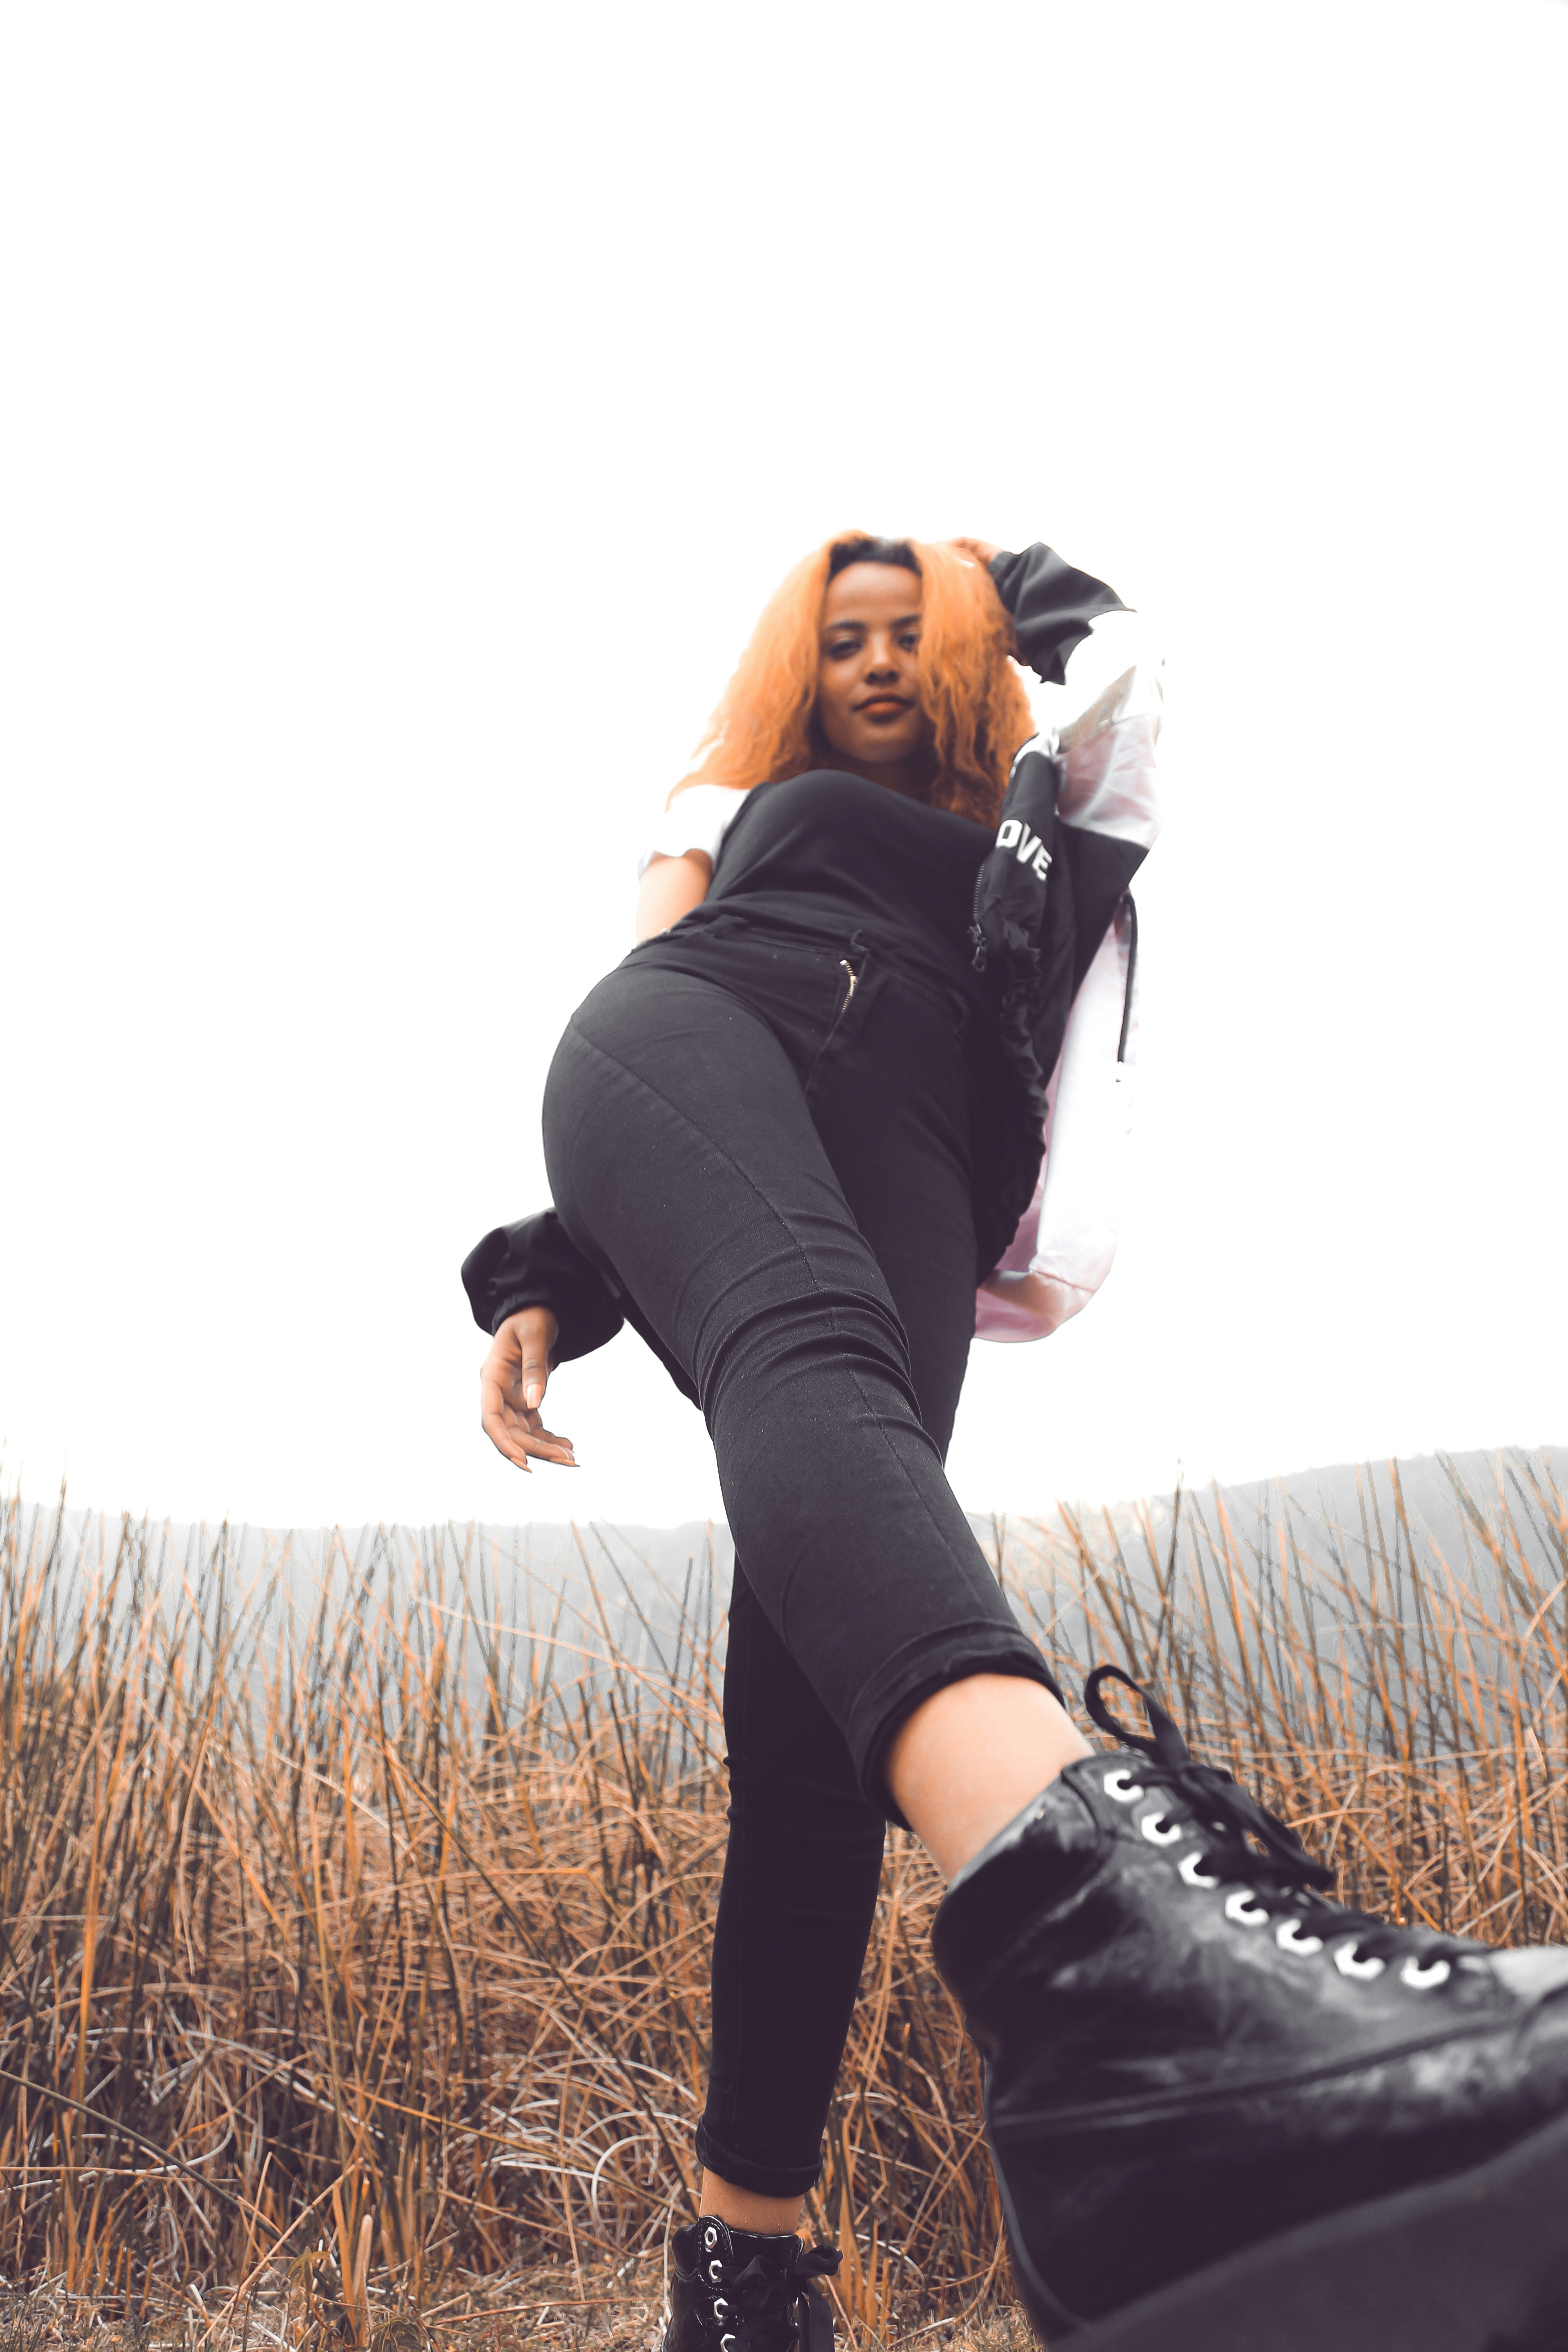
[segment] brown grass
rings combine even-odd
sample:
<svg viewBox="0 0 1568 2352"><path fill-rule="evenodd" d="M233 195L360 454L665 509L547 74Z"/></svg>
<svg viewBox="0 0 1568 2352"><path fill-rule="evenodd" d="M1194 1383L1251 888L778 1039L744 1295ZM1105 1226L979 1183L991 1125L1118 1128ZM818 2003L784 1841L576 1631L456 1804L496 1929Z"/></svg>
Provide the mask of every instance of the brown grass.
<svg viewBox="0 0 1568 2352"><path fill-rule="evenodd" d="M310 1607L279 1576L242 1592L221 1531L189 1576L154 1586L150 1531L125 1521L100 1552L30 1540L14 1500L0 1523L0 2273L112 2318L127 2343L174 2295L186 2334L290 2341L285 2320L360 2342L389 2310L483 2315L500 2352L501 2331L648 2334L668 2223L689 2210L705 2057L707 1946L724 1838L716 1652L722 1633L689 1580L675 1636L625 1642L583 1552L587 1619L505 1623L478 1537L429 1541L408 1573L383 1548L332 1572ZM1331 1853L1354 1900L1506 1941L1568 1937L1568 1508L1548 1476L1516 1477L1486 1500L1465 1495L1474 1558L1450 1564L1394 1509L1369 1509L1353 1548L1309 1555L1289 1510L1244 1534L1215 1496L1203 1511L1012 1530L1002 1570L1058 1659L1111 1656L1159 1685L1193 1738ZM971 2053L926 1952L936 1883L918 1847L896 1833L811 2222L845 2249L840 2311L858 2335L942 2336L954 2318L1005 2332L1005 2276Z"/></svg>

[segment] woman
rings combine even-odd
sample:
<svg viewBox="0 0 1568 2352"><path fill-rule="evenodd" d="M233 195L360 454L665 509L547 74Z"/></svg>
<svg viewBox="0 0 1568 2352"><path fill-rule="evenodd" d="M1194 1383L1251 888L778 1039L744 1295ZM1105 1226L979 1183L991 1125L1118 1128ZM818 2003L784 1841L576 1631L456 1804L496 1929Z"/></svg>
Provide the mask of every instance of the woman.
<svg viewBox="0 0 1568 2352"><path fill-rule="evenodd" d="M1303 2345L1322 2341L1312 2298L1332 2276L1338 2343L1391 2342L1377 2285L1403 2265L1449 2283L1422 2328L1424 2352L1449 2342L1457 2266L1499 2310L1511 2287L1472 2210L1498 2163L1513 2163L1510 2211L1568 2188L1568 1955L1502 1955L1331 1906L1331 1875L1224 1775L1193 1764L1171 1720L1142 1693L1152 1737L1122 1732L1090 1679L1089 1715L1143 1759L1111 1769L1076 1729L1045 1660L1015 1622L942 1472L976 1310L1034 1184L1048 1042L1141 849L1111 830L1094 842L998 821L1011 763L1033 727L1011 652L1059 685L1066 662L1122 625L1121 600L1041 546L1010 556L973 540L934 547L849 535L809 557L770 603L642 875L636 948L573 1015L546 1083L543 1139L556 1210L487 1235L463 1268L477 1319L495 1337L480 1379L483 1426L518 1465L574 1458L541 1416L550 1370L632 1321L708 1419L737 1554L724 1695L731 1825L713 1949L713 2063L699 2141L702 2212L678 2236L667 2352L775 2352L812 2319L811 2273L834 2264L795 2237L855 1995L889 1819L912 1827L950 1884L935 1926L936 1958L989 2058L988 2123L1017 2272L1037 2323L1055 2336L1144 2301L1162 2342L1177 2305L1203 2327L1236 2286L1300 2300ZM1024 874L1035 911L987 920Z"/></svg>

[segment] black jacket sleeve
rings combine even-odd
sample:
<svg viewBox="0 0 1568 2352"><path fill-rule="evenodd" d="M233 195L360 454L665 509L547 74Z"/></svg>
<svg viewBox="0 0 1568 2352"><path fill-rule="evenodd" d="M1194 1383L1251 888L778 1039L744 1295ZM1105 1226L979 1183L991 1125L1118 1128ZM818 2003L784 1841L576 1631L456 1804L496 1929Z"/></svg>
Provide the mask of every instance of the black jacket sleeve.
<svg viewBox="0 0 1568 2352"><path fill-rule="evenodd" d="M1047 546L1037 542L1019 553L1000 552L989 569L1004 606L1013 618L1018 656L1047 683L1063 684L1066 660L1075 646L1089 635L1096 614L1126 609L1115 593L1102 583L1069 566Z"/></svg>
<svg viewBox="0 0 1568 2352"><path fill-rule="evenodd" d="M508 1317L529 1306L547 1306L557 1318L558 1336L551 1360L556 1365L587 1354L610 1341L626 1321L665 1366L679 1390L693 1403L700 1402L693 1381L631 1298L574 1244L554 1210L550 1210L488 1233L464 1260L460 1275L478 1325L492 1337Z"/></svg>
<svg viewBox="0 0 1568 2352"><path fill-rule="evenodd" d="M464 1261L460 1274L478 1325L492 1336L510 1316L529 1306L547 1306L556 1316L559 1330L552 1359L558 1363L587 1354L615 1337L626 1318L605 1277L573 1242L552 1209L487 1233Z"/></svg>

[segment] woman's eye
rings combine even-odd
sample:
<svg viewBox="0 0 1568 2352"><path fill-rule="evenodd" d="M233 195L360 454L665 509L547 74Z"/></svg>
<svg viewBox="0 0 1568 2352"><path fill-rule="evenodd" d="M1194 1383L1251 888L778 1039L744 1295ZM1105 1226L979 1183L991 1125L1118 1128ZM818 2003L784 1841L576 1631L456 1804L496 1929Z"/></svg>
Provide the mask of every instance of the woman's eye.
<svg viewBox="0 0 1568 2352"><path fill-rule="evenodd" d="M829 644L826 649L829 658L836 659L842 659L854 656L859 649L858 640L843 640Z"/></svg>

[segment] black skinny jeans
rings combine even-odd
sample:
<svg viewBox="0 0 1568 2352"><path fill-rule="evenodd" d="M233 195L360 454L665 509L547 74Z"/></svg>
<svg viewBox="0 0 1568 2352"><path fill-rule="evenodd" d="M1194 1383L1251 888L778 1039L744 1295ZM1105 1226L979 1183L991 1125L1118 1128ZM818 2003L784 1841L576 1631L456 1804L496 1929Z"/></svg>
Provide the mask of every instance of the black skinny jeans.
<svg viewBox="0 0 1568 2352"><path fill-rule="evenodd" d="M969 1181L970 1088L982 1051L963 994L847 921L842 933L758 929L716 906L634 951L574 1013L546 1082L543 1138L554 1205L578 1245L614 1272L695 1384L710 1428L737 1554L724 1692L731 1831L714 1941L712 2063L699 2158L735 2185L780 2197L811 2187L875 1907L886 1817L898 1818L880 1778L888 1741L911 1706L942 1685L981 1671L1054 1680L1011 1613L942 1470L974 1322L975 1247Z"/></svg>

